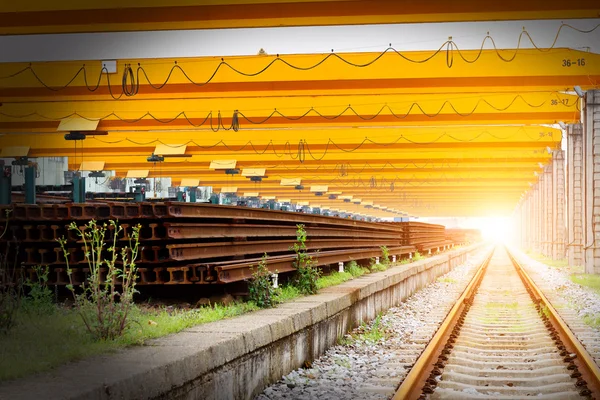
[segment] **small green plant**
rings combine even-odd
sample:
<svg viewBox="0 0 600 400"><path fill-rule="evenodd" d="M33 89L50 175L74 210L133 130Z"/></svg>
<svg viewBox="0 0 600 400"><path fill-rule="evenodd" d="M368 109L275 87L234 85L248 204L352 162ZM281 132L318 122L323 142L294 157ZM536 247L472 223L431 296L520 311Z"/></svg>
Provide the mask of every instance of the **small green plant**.
<svg viewBox="0 0 600 400"><path fill-rule="evenodd" d="M590 274L586 274L580 273L582 274L573 274L569 277L571 281L579 285L590 288L590 289L599 294L600 294L600 275Z"/></svg>
<svg viewBox="0 0 600 400"><path fill-rule="evenodd" d="M255 303L259 308L270 308L274 307L279 303L278 296L281 290L274 287L271 278L271 273L267 267L267 254L265 253L258 265L256 270L252 272L252 278L248 283L249 295L249 299Z"/></svg>
<svg viewBox="0 0 600 400"><path fill-rule="evenodd" d="M385 265L381 263L377 264L375 259L374 258L370 258L369 261L368 268L370 272L378 272L387 270L386 265Z"/></svg>
<svg viewBox="0 0 600 400"><path fill-rule="evenodd" d="M317 285L319 289L337 285L349 280L353 279L353 277L350 273L346 272L338 272L336 271L321 277L317 281Z"/></svg>
<svg viewBox="0 0 600 400"><path fill-rule="evenodd" d="M123 229L118 223L112 220L101 225L92 220L81 229L74 222L69 225L69 229L75 231L83 243L84 253L89 269L89 276L79 289L74 287L73 278L73 271L69 264L69 254L65 247L67 241L63 238L58 240L65 256L67 271L70 283L67 287L72 293L76 307L89 333L97 340L110 340L121 336L128 326L130 313L134 306L133 297L136 292L137 267L135 261L138 255L139 247L139 235L140 225L133 227L129 240L129 245L118 249L117 242L119 236ZM112 239L107 249L105 239L109 225L112 229Z"/></svg>
<svg viewBox="0 0 600 400"><path fill-rule="evenodd" d="M32 268L36 277L35 279L27 278L24 282L24 286L27 287L27 294L23 299L22 305L25 312L37 314L45 314L54 312L55 308L53 301L53 294L49 287L48 289L49 266L36 266Z"/></svg>
<svg viewBox="0 0 600 400"><path fill-rule="evenodd" d="M344 268L346 272L350 273L355 278L363 275L369 271L359 266L356 262L356 261L353 260L346 264Z"/></svg>
<svg viewBox="0 0 600 400"><path fill-rule="evenodd" d="M415 261L417 261L422 259L424 258L417 250L413 256L412 260Z"/></svg>
<svg viewBox="0 0 600 400"><path fill-rule="evenodd" d="M298 224L296 233L297 237L297 241L291 248L296 254L296 258L293 264L296 270L295 286L298 288L300 293L305 295L316 294L318 290L318 286L317 282L321 274L321 270L316 267L316 262L313 257L308 255L306 246L307 234L303 224Z"/></svg>
<svg viewBox="0 0 600 400"><path fill-rule="evenodd" d="M283 302L291 300L301 296L301 295L298 289L294 286L290 284L286 284L286 285L281 286L281 290L277 293L276 297L278 302Z"/></svg>
<svg viewBox="0 0 600 400"><path fill-rule="evenodd" d="M600 316L592 314L593 315L585 315L583 318L584 323L594 328L599 329L600 329Z"/></svg>
<svg viewBox="0 0 600 400"><path fill-rule="evenodd" d="M446 277L439 277L441 278L437 278L437 281L441 283L449 283L451 284L456 283L456 280L452 278Z"/></svg>
<svg viewBox="0 0 600 400"><path fill-rule="evenodd" d="M389 253L389 248L388 250L387 246L381 246L380 248L382 252L381 262L386 268L390 266L391 264Z"/></svg>
<svg viewBox="0 0 600 400"><path fill-rule="evenodd" d="M19 253L19 242L5 241L1 244L0 263L0 334L7 334L15 324L16 314L20 307L21 293L17 271L16 256L13 260L9 255L11 251L15 254ZM0 234L0 240L5 236L9 225L9 218L12 210L7 208L5 211L6 220L2 231ZM14 246L15 250L12 250Z"/></svg>
<svg viewBox="0 0 600 400"><path fill-rule="evenodd" d="M355 329L352 333L338 338L338 344L343 345L349 345L358 342L376 343L384 339L389 337L389 330L382 321L382 314L378 314L378 316L369 324L362 322L359 327Z"/></svg>

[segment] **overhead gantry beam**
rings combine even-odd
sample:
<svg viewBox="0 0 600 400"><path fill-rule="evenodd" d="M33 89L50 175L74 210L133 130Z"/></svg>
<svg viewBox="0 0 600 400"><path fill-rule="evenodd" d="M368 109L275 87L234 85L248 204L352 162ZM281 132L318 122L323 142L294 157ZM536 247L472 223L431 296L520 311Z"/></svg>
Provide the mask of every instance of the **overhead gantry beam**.
<svg viewBox="0 0 600 400"><path fill-rule="evenodd" d="M517 93L532 91L558 91L571 90L576 84L584 89L592 88L600 82L600 55L569 49L527 49L460 51L445 48L436 53L431 51L408 52L317 54L271 56L213 57L171 59L126 59L117 61L117 72L113 74L104 73L102 61L90 60L77 62L27 63L0 63L0 101L7 103L14 101L21 102L69 100L155 99L277 97L328 95L369 95L431 93L491 93L505 91ZM124 72L130 67L135 79L134 87L129 74L124 88L122 84ZM328 103L345 107L347 101ZM217 111L214 106L203 109Z"/></svg>
<svg viewBox="0 0 600 400"><path fill-rule="evenodd" d="M546 19L595 18L600 17L600 8L595 0L577 0L568 2L557 0L483 2L476 0L465 0L449 3L444 0L432 0L425 2L416 2L389 0L315 0L308 1L278 0L174 0L167 3L154 0L135 1L93 0L83 2L34 0L25 2L3 2L0 8L0 34L16 34L127 31L259 27L377 24L435 22L445 22Z"/></svg>

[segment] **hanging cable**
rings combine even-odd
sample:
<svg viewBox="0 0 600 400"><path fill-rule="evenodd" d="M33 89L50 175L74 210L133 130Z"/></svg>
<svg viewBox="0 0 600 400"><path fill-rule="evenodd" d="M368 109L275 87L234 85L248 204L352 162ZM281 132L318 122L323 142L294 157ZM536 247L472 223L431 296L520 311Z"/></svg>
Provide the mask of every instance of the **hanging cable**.
<svg viewBox="0 0 600 400"><path fill-rule="evenodd" d="M600 28L600 23L588 30L580 29L568 24L562 23L557 31L552 44L549 48L542 48L537 45L529 33L524 28L519 35L516 47L510 57L505 57L502 52L498 49L494 40L488 33L484 38L478 51L474 58L468 59L452 39L446 41L430 55L419 59L414 59L407 56L390 46L369 61L362 63L355 63L344 57L334 52L327 54L320 60L309 66L305 67L293 64L278 55L263 67L253 72L247 72L236 68L222 58L211 74L204 80L195 80L175 61L163 82L158 84L151 81L144 67L139 62L135 73L128 63L122 81L120 94L114 94L110 82L110 76L105 67L100 71L96 84L89 86L86 67L84 63L73 76L63 85L51 86L42 79L35 70L32 64L13 73L0 77L0 79L11 79L28 72L46 89L56 92L63 90L72 85L78 76L83 74L85 86L90 92L94 92L99 88L103 76L106 75L109 94L114 99L119 99L123 95L132 96L138 93L141 73L149 86L155 90L161 90L169 83L175 71L179 71L190 84L197 86L204 86L212 82L222 68L226 68L239 75L246 77L255 77L267 71L276 63L281 63L294 70L305 71L311 70L319 67L331 59L337 60L349 66L359 68L366 68L376 63L387 53L395 54L405 61L418 64L425 63L431 60L444 50L446 54L446 64L448 68L452 68L454 61L454 50L465 63L473 63L479 60L484 50L487 40L491 41L496 57L505 62L512 62L522 50L522 41L525 36L531 43L534 49L541 52L547 52L554 49L563 30L567 28L580 33L589 34Z"/></svg>
<svg viewBox="0 0 600 400"><path fill-rule="evenodd" d="M139 80L136 80L136 78L130 64L126 64L123 72L122 83L122 91L125 95L129 97L133 96L137 94L139 90Z"/></svg>
<svg viewBox="0 0 600 400"><path fill-rule="evenodd" d="M331 115L325 114L312 107L308 109L302 114L294 116L287 115L275 109L268 115L260 119L252 119L239 110L234 111L230 127L225 127L219 110L215 127L212 110L201 121L195 122L199 119L191 119L184 110L171 118L159 118L149 111L136 118L130 119L124 118L115 112L96 118L89 117L76 112L57 117L51 117L35 111L27 114L11 114L0 111L0 115L8 118L19 119L35 117L53 121L58 121L76 116L91 121L101 121L112 118L128 124L135 124L146 118L150 118L160 124L167 125L175 122L182 117L188 124L196 128L201 127L208 123L212 131L217 132L221 129L239 131L239 116L252 125L260 125L268 123L273 118L280 117L292 122L298 122L313 114L327 121L334 121L348 115L357 117L364 121L375 121L379 116L392 117L398 120L406 119L417 110L423 115L429 118L439 117L447 106L453 113L462 117L469 117L476 113L480 107L487 106L498 112L506 111L519 101L531 108L541 108L549 103L555 106L553 97L558 96L557 92L551 92L547 98L538 103L527 101L521 94L517 94L505 104L497 105L484 98L479 98L471 109L465 112L460 112L451 101L446 100L433 112L428 112L417 102L411 103L406 112L397 112L387 104L382 105L376 113L368 115L362 115L351 105L346 106L341 112ZM579 112L580 103L577 98L570 104L567 99L563 100L559 98L561 104L566 107L574 107L576 112ZM390 114L383 114L387 110Z"/></svg>

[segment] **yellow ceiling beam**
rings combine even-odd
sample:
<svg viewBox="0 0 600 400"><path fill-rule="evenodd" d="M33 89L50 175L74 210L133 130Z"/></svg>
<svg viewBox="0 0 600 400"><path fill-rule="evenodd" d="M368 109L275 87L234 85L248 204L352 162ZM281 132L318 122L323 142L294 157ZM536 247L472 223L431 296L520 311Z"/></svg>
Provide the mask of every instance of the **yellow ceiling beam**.
<svg viewBox="0 0 600 400"><path fill-rule="evenodd" d="M402 151L381 152L373 151L357 151L352 154L335 152L327 153L326 158L312 159L308 154L303 164L296 158L268 153L259 156L255 154L234 154L240 165L267 168L289 161L289 164L282 164L301 168L305 166L318 164L333 165L350 162L354 163L369 162L388 162L398 165L404 162L427 163L434 163L438 165L452 165L460 162L464 159L484 165L491 163L501 163L514 161L531 160L534 165L538 162L546 163L552 158L545 148L535 149L510 148L506 149L483 148L475 148L470 151L465 151L458 149L449 149L445 151ZM115 163L147 163L146 159L151 153L123 152L118 155L114 153L102 154L101 152L91 153L84 148L84 159L92 161L104 161L108 164ZM190 167L200 167L203 163L206 169L212 160L218 157L219 153L194 155L190 158L179 160L178 167L182 169L189 163ZM54 149L44 149L30 150L29 157L52 157L57 155L74 157L74 149L70 148ZM81 151L77 152L77 160L69 161L74 163L81 158ZM164 162L162 167L172 164ZM54 150L60 150L59 155ZM316 155L321 156L322 152Z"/></svg>
<svg viewBox="0 0 600 400"><path fill-rule="evenodd" d="M302 141L310 145L329 144L335 151L335 144L344 145L354 145L363 143L367 145L405 144L433 146L446 143L464 143L467 148L472 143L533 142L544 146L549 143L559 143L563 134L560 129L538 126L452 126L432 127L423 126L400 128L376 128L368 127L359 129L353 128L325 129L241 130L232 134L224 135L223 131L215 132L179 131L123 132L109 131L108 136L89 136L84 143L84 149L102 148L104 152L111 152L111 148L118 152L123 148L147 152L156 151L158 145L178 143L187 145L187 153L211 151L213 147L229 147L228 151L234 153L238 150L250 150L251 146L284 145L297 145ZM9 135L0 137L0 144L5 146L30 142L32 148L60 148L71 143L64 140L64 133Z"/></svg>
<svg viewBox="0 0 600 400"><path fill-rule="evenodd" d="M42 63L7 63L0 66L0 89L0 100L6 103L10 100L48 100L89 98L111 100L112 96L132 99L122 95L122 77L126 65L141 66L152 85L156 86L166 84L159 89L153 88L144 77L133 99L156 98L256 97L328 94L443 93L494 91L499 90L565 90L579 84L584 89L593 87L600 79L600 55L568 49L558 48L550 50L542 49L501 50L465 51L449 53L445 50L432 57L432 51L393 53L346 53L340 54L348 63L331 56L323 62L327 54L313 54L270 56L244 56L223 58L214 57L171 59L141 59L117 60L117 74L103 74L101 62L96 60ZM248 76L234 72L233 68L250 75L268 67L260 75ZM86 85L81 68L85 68L88 83L95 82L92 87ZM281 60L298 67L289 67ZM53 89L45 88L39 80ZM418 62L431 57L430 61ZM100 87L94 87L99 80ZM353 66L369 64L365 67Z"/></svg>
<svg viewBox="0 0 600 400"><path fill-rule="evenodd" d="M411 94L379 95L270 97L161 100L127 101L101 100L72 102L66 101L20 103L3 103L0 121L18 120L23 122L45 120L62 121L65 116L75 113L83 117L95 120L102 119L100 123L120 119L132 120L141 118L148 113L157 119L168 120L175 118L184 111L189 119L206 118L211 111L217 118L219 111L224 118L230 118L235 110L240 111L240 125L247 127L260 128L260 124L254 127L248 120L257 122L271 115L277 110L273 118L285 118L280 115L298 118L306 114L305 118L318 119L318 113L328 117L357 115L368 117L377 115L388 116L395 114L401 122L403 116L412 115L425 115L432 118L440 114L460 115L508 113L561 113L578 111L579 99L576 95L571 95L555 92L532 93L430 94ZM95 130L95 126L91 129L63 128L59 126L57 130L63 131L78 130ZM365 122L370 124L377 121L377 118Z"/></svg>
<svg viewBox="0 0 600 400"><path fill-rule="evenodd" d="M443 0L409 3L385 0L259 0L176 0L166 3L158 0L128 1L106 0L91 0L84 2L72 0L53 1L33 0L25 2L4 2L0 7L0 34L26 34L160 30L261 27L408 23L548 19L597 18L600 10L596 2L589 0L578 0L570 2L555 0L523 3L515 2L485 3L474 0L463 0L449 9Z"/></svg>

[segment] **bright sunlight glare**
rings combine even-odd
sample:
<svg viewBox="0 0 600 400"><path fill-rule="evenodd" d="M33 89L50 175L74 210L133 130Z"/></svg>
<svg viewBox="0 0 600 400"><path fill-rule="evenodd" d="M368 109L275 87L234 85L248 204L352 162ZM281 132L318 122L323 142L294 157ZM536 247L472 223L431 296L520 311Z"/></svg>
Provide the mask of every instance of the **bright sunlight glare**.
<svg viewBox="0 0 600 400"><path fill-rule="evenodd" d="M486 217L484 218L479 218L475 223L475 228L480 229L483 239L485 240L497 242L511 242L513 233L512 224L512 219L508 217Z"/></svg>

